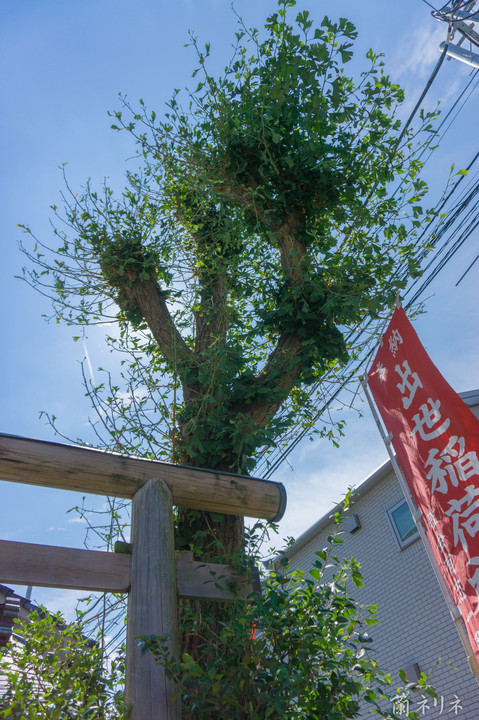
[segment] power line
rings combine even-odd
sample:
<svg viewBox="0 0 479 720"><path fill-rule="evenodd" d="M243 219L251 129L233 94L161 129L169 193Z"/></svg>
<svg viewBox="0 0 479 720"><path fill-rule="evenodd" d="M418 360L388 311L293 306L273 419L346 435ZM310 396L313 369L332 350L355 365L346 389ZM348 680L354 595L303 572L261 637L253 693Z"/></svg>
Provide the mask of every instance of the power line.
<svg viewBox="0 0 479 720"><path fill-rule="evenodd" d="M312 418L310 427L302 430L295 437L273 462L269 464L267 471L263 474L265 479L269 478L300 442L305 437L310 433L314 424L339 396L344 389L358 373L358 371L366 365L375 349L374 345L369 347L359 360L350 364L350 369L340 385L321 406ZM440 261L440 265L433 268L424 282L412 297L408 297L411 287L405 294L404 307L407 309L414 305L439 272L451 258L471 233L479 224L479 211L474 219L462 234L446 258ZM455 209L441 233L442 236L450 226L459 218L473 198L477 196L479 202L479 181L477 181L465 199L463 198L456 204ZM439 208L442 210L463 181L465 176L463 174L458 180ZM477 152L468 167L470 169L479 156ZM360 336L365 328L361 328L356 337ZM372 321L368 319L366 326L370 325ZM450 242L446 238L445 247ZM430 262L427 267L431 266Z"/></svg>
<svg viewBox="0 0 479 720"><path fill-rule="evenodd" d="M267 480L286 459L297 446L312 430L314 425L339 397L344 390L358 373L368 362L374 352L375 346L369 347L360 359L353 363L349 363L346 369L350 368L346 376L332 394L324 401L311 419L310 426L296 433L295 437L279 455L273 461L268 463L266 472L260 474ZM413 296L403 303L406 310L414 305L429 285L470 235L479 225L479 212L454 246L442 261L432 270L427 278ZM473 192L479 195L479 183L477 183ZM468 204L464 203L458 216ZM357 333L359 337L365 328L364 328ZM366 325L371 325L371 319Z"/></svg>
<svg viewBox="0 0 479 720"><path fill-rule="evenodd" d="M418 289L409 297L418 281L414 281L406 291L404 305L406 309L415 304L424 291L471 234L479 226L479 211L465 229L466 220L463 216L467 207L472 213L479 205L479 184L477 180L469 191L465 190L454 206L449 209L446 223L441 220L440 214L447 206L466 181L467 174L479 158L479 151L469 163L464 174L458 178L449 192L437 208L437 228L431 233L436 243L442 240L442 246L437 250L433 259L425 266L424 271L429 273ZM272 461L265 458L259 466L266 466L266 471L262 473L265 478L270 477L280 465L306 436L311 433L314 425L339 397L342 392L368 361L375 348L366 346L360 358L348 364L345 369L346 375L335 389L331 390L334 386L334 381L326 378L325 381L328 386L316 412L306 427L298 432L295 426L285 437L296 435L281 452L273 453ZM350 333L350 339L357 341L366 331L373 321L369 318L362 327ZM418 237L418 243L430 229L426 228ZM446 254L442 256L459 232L459 236ZM462 92L451 108L451 112L463 94ZM420 256L427 257L427 251L420 251ZM445 237L450 229L452 234ZM318 390L319 382L314 390ZM458 227L453 228L456 222Z"/></svg>
<svg viewBox="0 0 479 720"><path fill-rule="evenodd" d="M432 234L430 226L424 229L417 238L418 247L426 234L432 235L436 244L441 243L434 256L423 269L422 281L419 286L419 279L412 282L404 294L403 303L406 309L415 303L433 280L476 228L479 222L479 214L464 228L465 220L460 220L468 207L471 214L477 205L476 197L479 191L479 183L476 182L470 191L466 190L460 198L448 211L448 219L444 223L440 215L449 205L452 199L467 182L467 174L479 157L477 152L463 173L456 181L446 196L440 203L436 211L437 222ZM310 397L326 385L317 403L317 409L313 416L305 423L305 418L300 419L305 425L298 430L298 423L283 436L283 450L278 448L261 460L258 467L265 467L264 478L270 477L280 465L306 436L310 434L317 422L338 398L368 361L375 347L371 340L374 335L374 323L370 317L348 334L347 340L356 343L366 336L362 352L344 368L342 378L327 377L313 386ZM451 117L450 122L439 137L439 141L443 139L477 87L479 80L474 84L479 72L478 69L470 74L468 82L454 101L438 127L437 133ZM440 57L429 78L413 110L410 114L394 146L395 153L425 98L441 67L446 56L451 34L449 28L446 42ZM423 249L418 249L418 260L425 260L429 252ZM406 278L408 272L398 270L398 277ZM399 192L401 182L393 193ZM427 151L423 149L419 158ZM431 151L424 165L431 156ZM366 333L371 334L369 340Z"/></svg>
<svg viewBox="0 0 479 720"><path fill-rule="evenodd" d="M477 255L470 265L468 267L466 270L456 283L455 286L457 287L464 278L468 273L473 266L477 261L479 259L479 255Z"/></svg>
<svg viewBox="0 0 479 720"><path fill-rule="evenodd" d="M396 149L400 144L418 110L421 106L444 61L450 41L450 32L448 32L447 38L443 49L441 55L426 84L414 108L402 130L396 144Z"/></svg>
<svg viewBox="0 0 479 720"><path fill-rule="evenodd" d="M436 12L439 12L435 6L434 6L427 0L422 0L422 1Z"/></svg>

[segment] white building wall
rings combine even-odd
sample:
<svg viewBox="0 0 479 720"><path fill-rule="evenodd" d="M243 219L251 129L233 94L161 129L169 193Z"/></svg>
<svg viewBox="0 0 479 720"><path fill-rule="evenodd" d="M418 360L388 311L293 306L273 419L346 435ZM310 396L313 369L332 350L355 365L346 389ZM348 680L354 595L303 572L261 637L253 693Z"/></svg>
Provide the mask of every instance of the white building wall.
<svg viewBox="0 0 479 720"><path fill-rule="evenodd" d="M378 606L377 618L380 623L369 630L374 642L370 645L381 667L391 674L394 682L399 685L398 670L417 662L422 672L429 673L439 658L441 662L430 677L440 697L437 707L431 698L419 716L432 720L456 717L460 720L479 720L479 686L470 671L465 653L420 538L403 550L399 549L388 522L386 511L404 498L403 493L394 475L390 473L368 491L361 493L350 511L359 516L361 528L353 533L344 532L341 555L347 558L352 556L360 562L366 585L360 589L352 588L352 595L363 604L374 604ZM325 545L330 526L313 535L306 544L298 543L298 549L288 553L292 568L311 569L315 560L315 552ZM409 710L419 710L420 694L416 694ZM361 718L372 717L366 711ZM453 708L458 698L461 705ZM457 670L445 664L452 663Z"/></svg>

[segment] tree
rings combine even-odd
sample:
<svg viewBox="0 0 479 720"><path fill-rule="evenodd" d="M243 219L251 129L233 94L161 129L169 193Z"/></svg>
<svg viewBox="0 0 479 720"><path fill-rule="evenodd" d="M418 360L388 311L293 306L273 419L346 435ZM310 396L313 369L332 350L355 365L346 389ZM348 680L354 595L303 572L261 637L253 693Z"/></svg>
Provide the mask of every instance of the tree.
<svg viewBox="0 0 479 720"><path fill-rule="evenodd" d="M419 203L426 189L417 152L434 136L429 116L422 116L420 130L402 132L395 114L404 92L388 78L378 55L367 53L368 67L355 82L343 69L351 59L356 30L349 21L324 19L317 28L304 10L291 23L286 16L295 1L279 0L278 10L267 19L263 35L239 22L234 55L220 78L208 72L209 44L202 51L194 37L191 42L197 53L199 82L184 100L177 91L160 117L140 100L138 111L125 98L112 127L130 133L138 149L138 167L127 173L125 190L117 196L107 184L99 192L90 183L78 194L66 184L63 209L55 206L57 247L51 249L40 241L25 250L34 265L24 273L27 281L52 298L55 319L82 327L107 322L115 325L106 342L122 357L119 378L109 374L98 386L86 383L97 417L93 424L101 447L213 469L245 474L254 468L256 455L279 443L283 431L298 420L310 423L318 386L332 372L340 376L342 366L361 348L348 340L351 328L388 307L411 275L418 273L422 247L415 242L423 211ZM190 511L178 512L178 548L193 548L198 557L228 556L243 546L243 519Z"/></svg>
<svg viewBox="0 0 479 720"><path fill-rule="evenodd" d="M50 720L54 718L60 720L123 720L127 715L119 683L122 679L123 663L118 657L106 671L101 646L83 636L81 624L66 625L59 614L53 615L43 610L31 612L29 618L16 622L15 631L22 638L21 642L13 639L0 655L0 677L2 681L2 692L0 696L0 719L5 720Z"/></svg>
<svg viewBox="0 0 479 720"><path fill-rule="evenodd" d="M347 332L368 314L374 316L391 303L406 280L398 267L414 275L418 270L418 249L414 243L422 208L417 203L427 188L419 176L420 163L412 130L400 140L395 112L404 92L386 76L377 55L368 52L369 66L355 83L342 68L351 58L356 29L348 20L325 20L315 29L307 12L299 12L294 25L286 19L294 0L279 0L278 9L265 23L265 37L239 23L234 56L219 79L209 75L207 63L210 46L201 51L193 38L201 79L183 109L176 91L162 118L147 110L143 99L137 112L124 100L113 128L126 130L136 140L141 167L127 173L127 186L117 198L106 184L99 193L89 182L79 195L66 186L64 209L53 208L60 222L55 231L60 243L51 254L40 241L26 252L35 264L24 276L36 288L52 296L55 319L82 326L114 320L120 331L107 339L113 349L123 354L121 379L89 390L105 434L98 438L101 446L203 467L243 473L254 468L256 452L276 444L282 432L299 413L306 420L314 402L307 390L333 369L339 369L356 349L348 345ZM182 543L191 544L191 532L217 527L227 552L241 543L242 523L232 518L217 521L187 515L181 530ZM432 131L428 115L421 120L426 143ZM392 183L399 179L399 191L391 192Z"/></svg>

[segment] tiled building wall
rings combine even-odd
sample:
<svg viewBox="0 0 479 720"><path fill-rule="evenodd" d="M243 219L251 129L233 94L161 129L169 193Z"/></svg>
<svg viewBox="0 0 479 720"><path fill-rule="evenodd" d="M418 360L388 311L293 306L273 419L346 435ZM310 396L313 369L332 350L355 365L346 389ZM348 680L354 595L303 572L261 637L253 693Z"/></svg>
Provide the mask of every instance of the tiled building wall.
<svg viewBox="0 0 479 720"><path fill-rule="evenodd" d="M360 561L365 580L364 588L354 589L353 596L363 604L374 604L378 606L377 618L380 624L371 628L370 633L374 641L371 645L381 666L397 680L399 670L417 662L422 672L428 673L440 657L442 661L430 678L440 697L435 708L432 699L422 708L421 715L426 720L439 720L456 717L460 720L479 720L479 686L470 671L465 653L421 541L416 541L403 550L399 550L385 513L404 497L396 479L392 473L361 497L353 504L352 512L359 516L361 528L352 534L344 532L341 553L345 558L353 556ZM291 556L291 566L308 571L316 560L314 553L325 545L328 531L324 531ZM420 710L421 696L417 695L409 710ZM453 669L443 663L453 663L459 670ZM361 717L372 717L366 711Z"/></svg>

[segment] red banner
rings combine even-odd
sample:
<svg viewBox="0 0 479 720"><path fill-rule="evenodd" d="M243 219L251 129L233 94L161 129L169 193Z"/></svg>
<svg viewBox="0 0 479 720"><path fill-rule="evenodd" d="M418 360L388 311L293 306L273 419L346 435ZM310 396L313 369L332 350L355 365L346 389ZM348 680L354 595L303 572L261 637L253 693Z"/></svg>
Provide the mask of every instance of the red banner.
<svg viewBox="0 0 479 720"><path fill-rule="evenodd" d="M416 505L422 513L421 519L428 539L453 599L460 611L474 652L479 660L479 421L441 375L428 356L403 310L399 308L394 313L368 375L368 384L379 410Z"/></svg>

